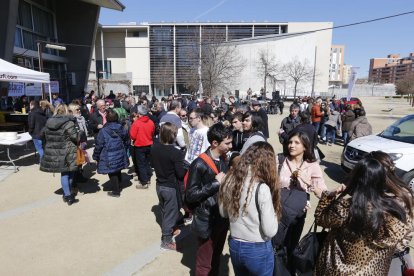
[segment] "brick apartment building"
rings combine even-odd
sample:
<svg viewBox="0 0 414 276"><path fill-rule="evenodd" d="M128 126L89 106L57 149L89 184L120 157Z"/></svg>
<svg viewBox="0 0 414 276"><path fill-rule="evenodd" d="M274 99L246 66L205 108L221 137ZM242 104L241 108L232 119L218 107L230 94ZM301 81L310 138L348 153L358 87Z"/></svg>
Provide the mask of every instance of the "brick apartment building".
<svg viewBox="0 0 414 276"><path fill-rule="evenodd" d="M388 58L376 58L370 59L369 80L373 82L384 83L394 83L412 71L414 74L414 52L411 52L408 57L400 58L400 55L396 54L391 54L386 57Z"/></svg>

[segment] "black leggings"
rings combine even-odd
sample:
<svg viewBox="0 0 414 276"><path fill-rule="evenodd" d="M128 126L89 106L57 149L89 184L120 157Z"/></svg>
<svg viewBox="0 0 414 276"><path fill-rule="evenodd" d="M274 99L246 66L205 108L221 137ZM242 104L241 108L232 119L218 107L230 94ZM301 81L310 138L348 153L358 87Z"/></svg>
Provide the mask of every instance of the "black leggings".
<svg viewBox="0 0 414 276"><path fill-rule="evenodd" d="M118 172L110 173L108 174L110 181L111 184L113 188L112 189L113 193L119 194L120 192L120 182L122 181L121 172L122 171L116 171Z"/></svg>

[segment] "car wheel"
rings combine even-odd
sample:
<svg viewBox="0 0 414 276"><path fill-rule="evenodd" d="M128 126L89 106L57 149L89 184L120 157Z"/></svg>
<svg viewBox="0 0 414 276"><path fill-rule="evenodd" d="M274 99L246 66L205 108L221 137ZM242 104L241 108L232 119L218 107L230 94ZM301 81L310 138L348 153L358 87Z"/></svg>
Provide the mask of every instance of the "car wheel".
<svg viewBox="0 0 414 276"><path fill-rule="evenodd" d="M414 193L414 171L409 171L411 172L406 173L403 178L404 182L407 183L407 184Z"/></svg>

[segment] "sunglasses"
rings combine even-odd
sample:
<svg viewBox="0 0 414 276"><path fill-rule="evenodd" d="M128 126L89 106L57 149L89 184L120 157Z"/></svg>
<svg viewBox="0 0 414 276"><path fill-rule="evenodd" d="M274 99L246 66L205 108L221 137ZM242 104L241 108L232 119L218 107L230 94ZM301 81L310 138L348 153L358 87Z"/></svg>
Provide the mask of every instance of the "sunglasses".
<svg viewBox="0 0 414 276"><path fill-rule="evenodd" d="M188 116L186 115L180 115L180 117L184 118Z"/></svg>

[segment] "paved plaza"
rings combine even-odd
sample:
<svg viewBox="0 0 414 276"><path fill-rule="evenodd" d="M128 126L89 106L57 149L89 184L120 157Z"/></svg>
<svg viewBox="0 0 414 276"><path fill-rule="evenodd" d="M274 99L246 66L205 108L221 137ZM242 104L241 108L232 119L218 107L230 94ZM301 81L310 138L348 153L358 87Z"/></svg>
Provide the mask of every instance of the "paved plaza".
<svg viewBox="0 0 414 276"><path fill-rule="evenodd" d="M161 232L159 222L158 200L155 190L155 176L152 180L152 184L148 190L135 190L136 182L129 179L127 170L123 171L123 190L120 198L107 197L106 191L110 189L107 175L97 175L94 164L87 164L84 175L91 178L88 182L80 184L79 203L69 207L61 201L60 174L41 173L32 149L24 147L13 148L12 156L21 155L26 156L18 161L19 171L15 174L10 167L0 166L0 246L1 256L0 275L182 275L190 275L194 269L196 241L187 228L182 230L182 234L176 239L180 252L164 252L159 249ZM367 116L376 134L398 118L414 112L405 100L397 99L386 99L382 97L361 98L367 112ZM345 175L340 166L340 157L343 147L338 145L330 146L319 146L326 156L321 165L328 187L333 188L344 179ZM286 103L285 114L281 115L269 115L270 142L278 153L282 148L276 136L281 120L288 115L288 103ZM233 275L227 244L222 257L221 275ZM304 232L309 228L317 202L312 195L312 209L308 216ZM390 112L383 111L393 108ZM5 159L4 153L0 158Z"/></svg>

